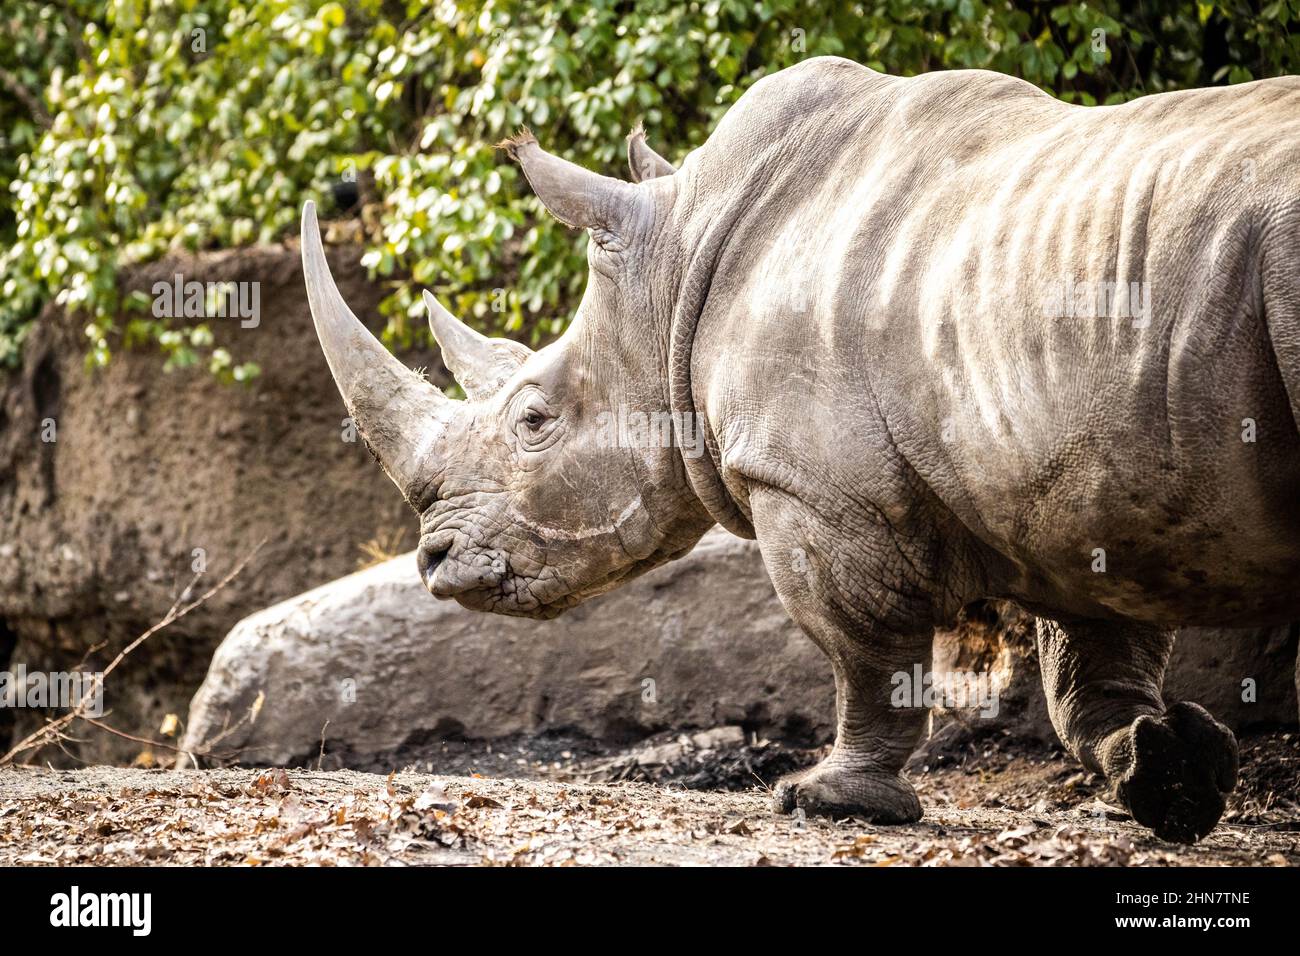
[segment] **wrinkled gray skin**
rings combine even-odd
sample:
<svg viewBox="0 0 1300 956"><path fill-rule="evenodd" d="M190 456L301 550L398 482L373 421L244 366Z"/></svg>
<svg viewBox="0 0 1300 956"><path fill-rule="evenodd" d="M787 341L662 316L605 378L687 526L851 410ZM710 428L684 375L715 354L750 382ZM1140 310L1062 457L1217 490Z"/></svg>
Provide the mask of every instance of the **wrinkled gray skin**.
<svg viewBox="0 0 1300 956"><path fill-rule="evenodd" d="M1164 702L1160 687L1175 625L1264 625L1300 618L1300 161L1300 79L1147 97L1119 107L1081 108L1059 103L1023 81L977 70L892 78L837 58L817 58L762 80L676 171L633 133L628 146L635 184L602 177L548 155L526 134L507 145L545 206L564 223L590 229L588 288L570 329L538 353L469 332L428 296L433 329L470 400L454 403L395 363L345 310L326 272L310 207L304 219L304 255L314 315L335 377L370 446L421 517L420 568L430 591L476 609L549 617L689 549L713 522L757 541L787 611L832 660L837 685L838 737L830 757L777 787L779 808L912 822L922 809L900 771L922 728L925 710L890 706L891 675L929 661L932 631L977 597L1007 596L1037 613L1046 695L1059 736L1087 767L1105 774L1137 819L1165 838L1192 842L1214 827L1237 775L1233 735L1194 704ZM618 409L693 413L706 430L707 454L693 459L677 448L612 446L600 438L599 414ZM1063 280L1147 283L1151 321L1044 315L1048 291Z"/></svg>

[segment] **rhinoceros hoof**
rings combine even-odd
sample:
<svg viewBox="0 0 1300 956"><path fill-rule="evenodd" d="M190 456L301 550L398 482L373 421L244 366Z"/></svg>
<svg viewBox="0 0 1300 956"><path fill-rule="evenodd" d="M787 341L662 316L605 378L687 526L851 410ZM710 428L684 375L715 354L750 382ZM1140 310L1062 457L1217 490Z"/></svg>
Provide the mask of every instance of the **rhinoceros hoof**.
<svg viewBox="0 0 1300 956"><path fill-rule="evenodd" d="M898 775L851 770L824 762L809 770L781 779L774 791L774 807L777 812L792 813L801 808L806 814L840 818L859 817L875 823L911 823L922 818L922 808L913 787Z"/></svg>
<svg viewBox="0 0 1300 956"><path fill-rule="evenodd" d="M1136 821L1150 828L1162 840L1191 844L1208 834L1218 821L1237 779L1238 747L1232 732L1196 703L1178 702L1170 705L1162 716L1141 716L1122 732L1111 753L1127 766L1116 777L1116 793Z"/></svg>

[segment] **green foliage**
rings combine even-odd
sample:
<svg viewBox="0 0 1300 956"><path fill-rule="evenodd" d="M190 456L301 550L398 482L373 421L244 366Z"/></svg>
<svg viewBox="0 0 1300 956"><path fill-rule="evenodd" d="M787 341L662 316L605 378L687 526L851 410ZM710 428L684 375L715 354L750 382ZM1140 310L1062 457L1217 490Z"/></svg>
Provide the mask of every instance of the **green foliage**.
<svg viewBox="0 0 1300 956"><path fill-rule="evenodd" d="M277 240L293 231L303 199L329 200L341 178L360 186L365 266L392 290L384 304L390 340L406 342L424 333L417 287L429 286L478 327L534 340L560 331L585 282L584 239L548 218L492 144L527 123L550 149L605 173L622 175L624 135L643 117L655 147L674 160L702 142L719 117L759 77L813 55L839 54L898 75L971 66L1018 75L1074 103L1115 103L1146 92L1247 80L1292 71L1300 62L1300 0L1248 3L1079 3L907 0L815 5L799 0L468 2L256 0L112 0L107 3L10 0L0 52L1 182L12 183L0 202L0 364L15 362L25 329L50 298L85 316L91 364L107 363L116 344L157 343L173 368L203 364L224 380L248 380L257 371L214 346L209 328L176 328L150 315L147 301L122 300L117 270L177 247L194 250Z"/></svg>

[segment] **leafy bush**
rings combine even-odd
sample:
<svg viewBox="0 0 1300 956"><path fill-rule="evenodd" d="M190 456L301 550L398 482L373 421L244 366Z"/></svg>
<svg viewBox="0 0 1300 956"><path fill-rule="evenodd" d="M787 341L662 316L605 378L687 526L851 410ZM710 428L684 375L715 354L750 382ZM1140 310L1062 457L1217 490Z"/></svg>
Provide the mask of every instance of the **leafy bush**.
<svg viewBox="0 0 1300 956"><path fill-rule="evenodd" d="M535 340L559 332L581 290L585 239L550 220L491 145L525 123L535 128L548 148L600 171L621 176L624 135L643 117L656 147L674 160L701 143L722 113L759 77L810 56L836 53L897 74L976 66L1018 75L1072 102L1117 102L1147 92L1243 80L1290 71L1300 62L1300 38L1288 32L1300 14L1300 0L1247 4L1148 2L1135 11L1119 0L1085 3L884 0L826 5L793 0L468 2L255 0L114 0L107 3L9 0L5 46L0 49L0 122L9 133L0 146L0 176L13 182L0 201L0 363L15 363L24 330L50 298L86 316L90 363L104 364L116 343L157 342L173 367L204 362L222 378L248 379L256 370L215 349L206 327L180 329L151 315L140 297L121 301L116 272L175 247L198 249L273 241L293 232L302 201L359 191L364 264L392 289L384 304L390 340L406 342L424 333L416 286L433 287L463 316L483 329Z"/></svg>

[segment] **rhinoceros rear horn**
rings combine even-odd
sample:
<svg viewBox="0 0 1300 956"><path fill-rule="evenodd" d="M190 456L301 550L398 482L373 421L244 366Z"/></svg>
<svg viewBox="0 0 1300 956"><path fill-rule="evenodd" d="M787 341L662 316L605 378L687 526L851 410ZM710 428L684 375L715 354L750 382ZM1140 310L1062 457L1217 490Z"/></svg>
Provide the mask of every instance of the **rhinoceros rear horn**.
<svg viewBox="0 0 1300 956"><path fill-rule="evenodd" d="M595 173L543 150L531 132L525 129L517 135L498 144L511 158L519 163L531 187L550 213L561 222L572 227L609 231L617 236L634 217L638 206L646 200L635 185Z"/></svg>
<svg viewBox="0 0 1300 956"><path fill-rule="evenodd" d="M442 306L434 296L426 290L423 295L429 317L430 328L442 351L444 363L470 399L475 400L489 397L497 391L533 353L526 346L508 339L486 337L463 323Z"/></svg>
<svg viewBox="0 0 1300 956"><path fill-rule="evenodd" d="M422 498L436 473L431 456L453 403L432 385L403 365L367 330L345 303L330 273L319 233L314 203L308 201L303 208L301 228L301 252L309 302L316 331L334 379L359 433L409 503L421 508Z"/></svg>
<svg viewBox="0 0 1300 956"><path fill-rule="evenodd" d="M646 135L643 124L638 123L628 138L628 158L630 171L633 182L638 183L670 175L676 171L672 164L662 157L646 143Z"/></svg>

